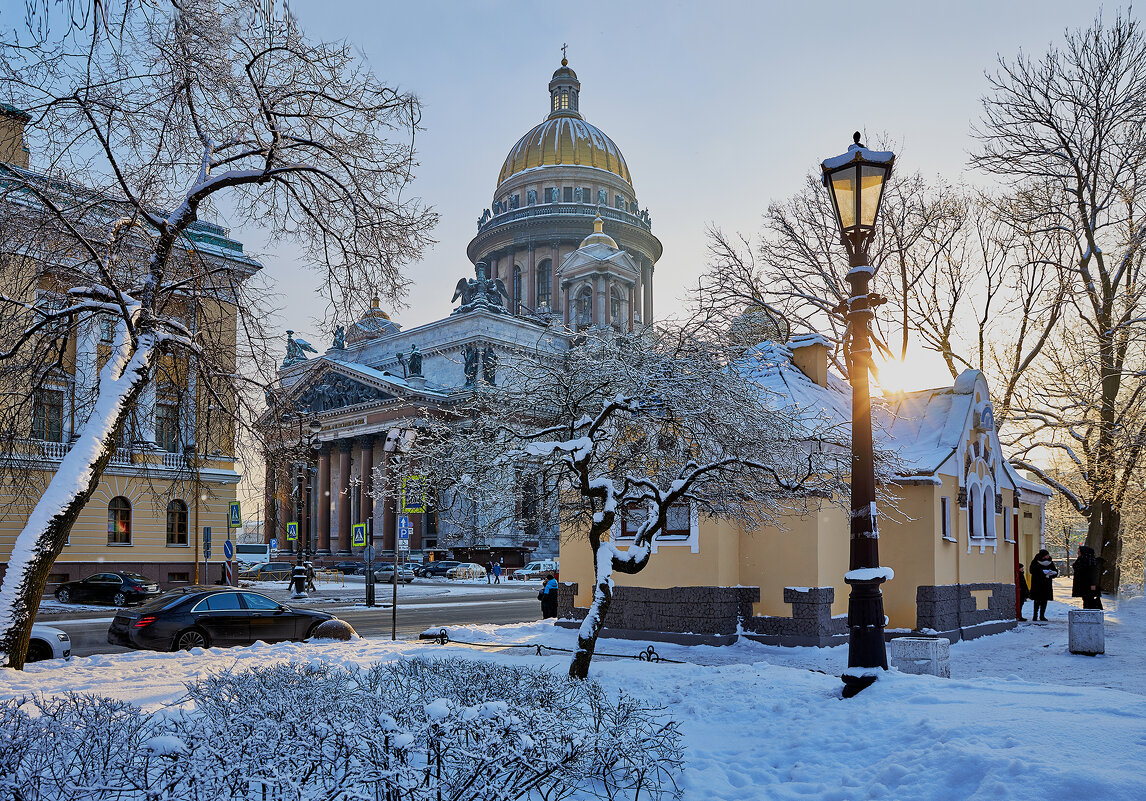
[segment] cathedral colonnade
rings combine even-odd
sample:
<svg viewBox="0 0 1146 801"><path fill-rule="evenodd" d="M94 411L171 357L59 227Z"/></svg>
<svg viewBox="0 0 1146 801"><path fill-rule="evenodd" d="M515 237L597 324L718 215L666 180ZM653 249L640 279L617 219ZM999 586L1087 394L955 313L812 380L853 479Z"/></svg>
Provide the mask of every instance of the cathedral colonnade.
<svg viewBox="0 0 1146 801"><path fill-rule="evenodd" d="M309 529L311 549L318 558L359 556L363 548L352 546L352 531L355 524L368 523L378 550L394 550L397 518L396 502L393 497L382 500L374 497L374 478L377 473L385 482L389 455L382 450L385 433L360 435L321 442L307 466L311 490L309 508L298 521L296 485L298 478L298 464L287 457L274 466L268 464L266 471L266 506L268 513L266 540L277 537L279 552L296 552L287 539L287 523L295 521L299 522L300 537ZM436 533L426 531L427 514L410 513L412 529L410 547L415 550L436 546Z"/></svg>

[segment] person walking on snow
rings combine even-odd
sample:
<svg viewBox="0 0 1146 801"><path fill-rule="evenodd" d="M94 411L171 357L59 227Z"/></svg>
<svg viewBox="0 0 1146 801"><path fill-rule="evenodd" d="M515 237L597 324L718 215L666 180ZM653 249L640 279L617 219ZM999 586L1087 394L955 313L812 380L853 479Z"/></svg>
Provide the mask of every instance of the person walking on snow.
<svg viewBox="0 0 1146 801"><path fill-rule="evenodd" d="M1030 564L1030 597L1033 602L1033 611L1032 620L1047 622L1045 614L1048 602L1053 599L1053 590L1052 579L1058 576L1058 571L1050 557L1048 549L1041 549Z"/></svg>
<svg viewBox="0 0 1146 801"><path fill-rule="evenodd" d="M493 584L500 584L501 566L499 562L495 562L492 567L493 577L494 577Z"/></svg>
<svg viewBox="0 0 1146 801"><path fill-rule="evenodd" d="M1017 569L1018 571L1017 575L1018 595L1017 620L1022 621L1027 621L1023 614L1023 607L1026 601L1030 598L1030 594L1025 572L1023 566L1020 564Z"/></svg>
<svg viewBox="0 0 1146 801"><path fill-rule="evenodd" d="M1078 545L1078 557L1073 564L1073 570L1072 597L1083 597L1083 609L1103 609L1099 587L1101 571L1101 559L1097 557L1093 548L1085 545Z"/></svg>

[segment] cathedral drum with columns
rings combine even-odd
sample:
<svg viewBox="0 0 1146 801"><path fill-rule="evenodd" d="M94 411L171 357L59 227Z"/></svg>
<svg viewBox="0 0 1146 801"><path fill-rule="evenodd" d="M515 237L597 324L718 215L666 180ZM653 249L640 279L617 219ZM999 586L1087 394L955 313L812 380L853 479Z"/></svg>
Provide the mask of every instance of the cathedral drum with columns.
<svg viewBox="0 0 1146 801"><path fill-rule="evenodd" d="M489 264L490 278L500 278L508 289L514 314L555 317L575 330L599 324L627 328L653 322L653 269L663 250L660 241L653 235L648 211L640 209L627 163L616 144L603 131L584 120L580 112L580 82L564 58L549 83L550 107L549 117L522 136L509 152L501 168L491 210L486 209L478 221L478 232L466 250L471 262ZM564 262L594 230L624 255L588 268L584 263L572 268ZM594 229L594 219L603 221Z"/></svg>

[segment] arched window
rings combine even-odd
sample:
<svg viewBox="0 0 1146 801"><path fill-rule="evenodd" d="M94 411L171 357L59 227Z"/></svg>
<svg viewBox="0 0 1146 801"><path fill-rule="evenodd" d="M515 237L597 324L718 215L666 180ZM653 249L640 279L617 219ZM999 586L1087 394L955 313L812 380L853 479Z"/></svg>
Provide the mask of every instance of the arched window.
<svg viewBox="0 0 1146 801"><path fill-rule="evenodd" d="M969 494L967 519L968 521L968 532L969 538L974 539L981 536L980 529L981 521L979 518L981 505L980 498L980 488L977 484L970 488Z"/></svg>
<svg viewBox="0 0 1146 801"><path fill-rule="evenodd" d="M166 523L167 527L167 546L188 546L188 507L183 501L176 499L169 502L167 509Z"/></svg>
<svg viewBox="0 0 1146 801"><path fill-rule="evenodd" d="M522 298L522 272L520 266L514 264L512 279L512 313L516 315L520 313Z"/></svg>
<svg viewBox="0 0 1146 801"><path fill-rule="evenodd" d="M993 487L988 486L983 488L982 503L982 514L983 518L982 535L988 539L992 540L996 539L995 512L995 505L994 501L995 497Z"/></svg>
<svg viewBox="0 0 1146 801"><path fill-rule="evenodd" d="M125 497L117 496L110 501L108 507L108 545L131 545L131 516L132 510L130 502Z"/></svg>
<svg viewBox="0 0 1146 801"><path fill-rule="evenodd" d="M537 292L536 305L538 309L547 309L551 308L551 262L548 258L540 262L537 266Z"/></svg>
<svg viewBox="0 0 1146 801"><path fill-rule="evenodd" d="M579 330L589 327L593 321L592 313L593 299L592 287L584 286L578 292L575 297L575 328Z"/></svg>
<svg viewBox="0 0 1146 801"><path fill-rule="evenodd" d="M614 286L611 290L610 305L610 319L615 327L623 328L628 321L624 317L626 312L626 308L622 291L619 287Z"/></svg>

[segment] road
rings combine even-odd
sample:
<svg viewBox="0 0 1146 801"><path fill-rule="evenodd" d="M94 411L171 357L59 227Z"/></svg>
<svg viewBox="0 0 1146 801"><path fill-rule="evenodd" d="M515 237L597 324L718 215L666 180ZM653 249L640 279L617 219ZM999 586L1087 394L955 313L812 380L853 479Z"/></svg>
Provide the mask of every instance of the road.
<svg viewBox="0 0 1146 801"><path fill-rule="evenodd" d="M470 593L459 597L434 596L404 600L400 599L397 617L397 639L413 639L428 628L468 624L507 624L540 620L540 608L534 589L504 589ZM74 656L124 652L129 649L107 643L106 634L115 610L111 607L100 611L78 611L62 619L40 619L45 623L65 630L72 638L72 652ZM362 637L390 638L392 613L387 596L383 608L345 607L336 608L327 604L313 604L313 608L323 609L350 623Z"/></svg>

